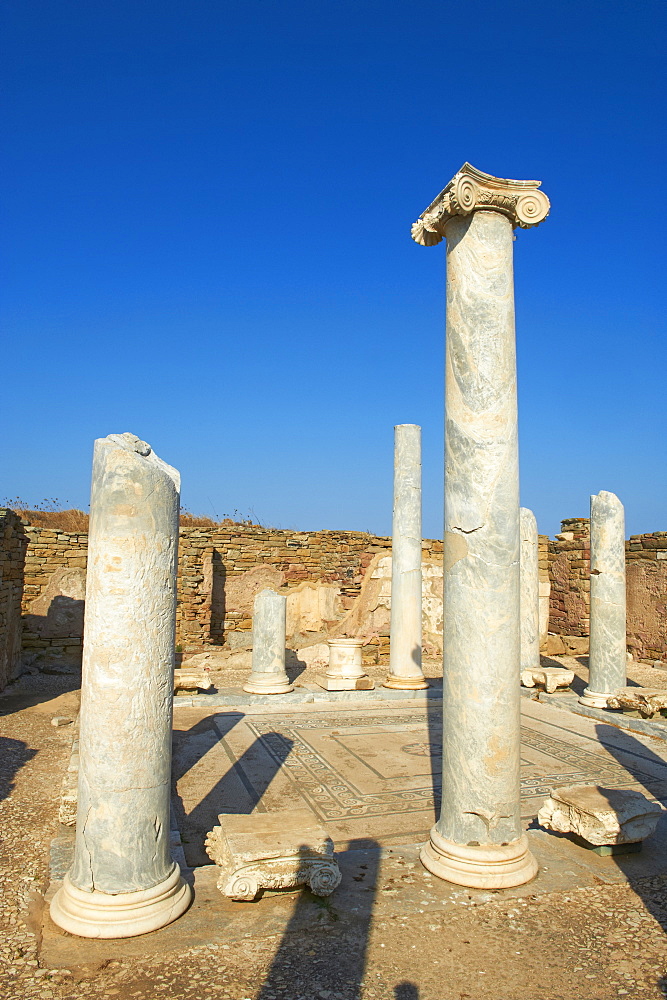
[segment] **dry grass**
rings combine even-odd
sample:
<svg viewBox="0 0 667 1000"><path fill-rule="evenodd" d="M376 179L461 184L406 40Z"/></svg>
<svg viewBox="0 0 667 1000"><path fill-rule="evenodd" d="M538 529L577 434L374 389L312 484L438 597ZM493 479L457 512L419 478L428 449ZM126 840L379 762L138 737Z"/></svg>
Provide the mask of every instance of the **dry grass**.
<svg viewBox="0 0 667 1000"><path fill-rule="evenodd" d="M33 526L48 528L70 533L87 533L89 526L89 515L85 512L77 509L57 510L39 510L11 504L5 504L18 514L24 521ZM230 518L226 518L216 521L206 516L198 516L184 511L179 518L180 527L195 528L204 528L227 527L238 525L249 525L250 521L237 521Z"/></svg>

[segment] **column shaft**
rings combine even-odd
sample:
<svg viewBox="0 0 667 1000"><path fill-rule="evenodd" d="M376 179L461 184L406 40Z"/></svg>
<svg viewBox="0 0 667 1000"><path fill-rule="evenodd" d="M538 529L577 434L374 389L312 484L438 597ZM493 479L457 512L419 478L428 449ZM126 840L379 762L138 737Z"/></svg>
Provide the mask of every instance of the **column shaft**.
<svg viewBox="0 0 667 1000"><path fill-rule="evenodd" d="M289 682L285 667L286 620L286 597L266 588L255 596L252 627L253 632L252 671L243 688L247 692L259 694L275 694L286 693L293 690L293 685Z"/></svg>
<svg viewBox="0 0 667 1000"><path fill-rule="evenodd" d="M520 830L520 694L518 681L520 656L518 447L513 278L513 234L511 221L499 212L479 210L468 216L456 216L447 221L447 297L444 574L443 785L441 816L421 857L425 865L437 874L460 884L493 887L521 884L535 875L536 866Z"/></svg>
<svg viewBox="0 0 667 1000"><path fill-rule="evenodd" d="M395 426L394 465L394 493L392 547L392 572L389 674L383 686L404 689L420 689L428 687L422 671L422 513L421 490L421 428L417 425L406 424Z"/></svg>
<svg viewBox="0 0 667 1000"><path fill-rule="evenodd" d="M590 622L589 683L580 700L582 704L600 708L607 708L607 698L626 685L627 657L626 632L626 576L624 508L617 496L602 490L598 495L591 496L590 521Z"/></svg>
<svg viewBox="0 0 667 1000"><path fill-rule="evenodd" d="M88 554L80 724L78 806L74 863L67 879L51 905L54 921L72 933L95 937L123 937L146 932L174 920L188 905L190 894L170 856L169 833L172 709L179 499L180 476L132 434L111 435L95 442Z"/></svg>
<svg viewBox="0 0 667 1000"><path fill-rule="evenodd" d="M540 669L540 618L539 595L539 565L538 534L536 518L532 511L526 508L520 508L520 574L521 644L520 671Z"/></svg>

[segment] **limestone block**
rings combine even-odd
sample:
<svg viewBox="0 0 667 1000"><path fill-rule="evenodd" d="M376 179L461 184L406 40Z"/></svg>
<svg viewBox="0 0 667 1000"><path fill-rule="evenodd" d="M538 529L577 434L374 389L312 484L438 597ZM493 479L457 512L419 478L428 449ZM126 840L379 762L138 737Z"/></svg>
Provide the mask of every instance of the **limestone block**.
<svg viewBox="0 0 667 1000"><path fill-rule="evenodd" d="M85 567L59 567L50 576L47 583L37 599L31 602L25 620L26 629L44 638L56 638L82 635L83 627L86 575Z"/></svg>
<svg viewBox="0 0 667 1000"><path fill-rule="evenodd" d="M183 690L208 690L212 688L213 684L210 677L210 668L204 667L198 670L180 668L174 670L174 693Z"/></svg>
<svg viewBox="0 0 667 1000"><path fill-rule="evenodd" d="M574 833L595 846L635 843L649 837L655 830L663 808L659 803L651 801L638 791L582 785L576 785L553 789L538 813L538 822L545 828L564 833Z"/></svg>
<svg viewBox="0 0 667 1000"><path fill-rule="evenodd" d="M237 900L254 900L262 889L285 889L307 884L316 895L325 896L333 892L341 882L341 876L333 849L333 842L308 809L297 809L282 812L258 813L247 815L222 815L218 817L220 825L213 828L206 838L206 852L221 870L217 885L224 895Z"/></svg>
<svg viewBox="0 0 667 1000"><path fill-rule="evenodd" d="M559 688L567 688L572 682L574 678L574 671L564 668L541 668L537 669L526 669L521 672L521 682L523 686L531 688L538 686L543 688L548 693L553 693Z"/></svg>
<svg viewBox="0 0 667 1000"><path fill-rule="evenodd" d="M298 661L305 664L307 669L322 669L327 667L329 662L329 647L327 643L323 642L300 648L295 651Z"/></svg>
<svg viewBox="0 0 667 1000"><path fill-rule="evenodd" d="M326 628L327 624L338 620L340 616L338 608L338 599L340 595L340 588L335 586L306 582L287 592L286 619L286 633L291 636L296 633L311 632L319 632Z"/></svg>
<svg viewBox="0 0 667 1000"><path fill-rule="evenodd" d="M225 612L234 611L252 613L255 597L263 590L267 588L277 590L282 586L285 580L284 573L271 565L261 564L237 576L228 578L225 583Z"/></svg>
<svg viewBox="0 0 667 1000"><path fill-rule="evenodd" d="M637 711L644 718L649 718L667 709L667 690L636 687L626 687L607 698L607 707L614 709L621 709L625 711Z"/></svg>

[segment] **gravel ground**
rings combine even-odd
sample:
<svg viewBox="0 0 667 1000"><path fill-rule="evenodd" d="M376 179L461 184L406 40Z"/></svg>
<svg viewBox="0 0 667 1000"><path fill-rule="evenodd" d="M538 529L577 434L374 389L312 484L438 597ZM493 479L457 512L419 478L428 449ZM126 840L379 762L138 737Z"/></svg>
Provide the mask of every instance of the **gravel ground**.
<svg viewBox="0 0 667 1000"><path fill-rule="evenodd" d="M48 884L47 849L55 832L60 781L68 762L73 726L52 727L52 716L74 716L78 693L66 690L67 678L29 678L0 698L0 880L1 890L0 995L5 1000L41 998L117 997L122 1000L168 997L198 1000L444 1000L602 1000L626 996L642 1000L667 996L667 881L661 877L630 886L618 885L516 899L501 897L482 905L463 904L456 913L402 915L351 926L337 917L334 905L323 902L323 919L316 928L280 938L275 936L226 945L203 945L167 957L151 954L151 935L146 936L146 956L93 965L75 964L64 970L42 968L38 955L43 895ZM379 883L374 891L393 893L393 887Z"/></svg>

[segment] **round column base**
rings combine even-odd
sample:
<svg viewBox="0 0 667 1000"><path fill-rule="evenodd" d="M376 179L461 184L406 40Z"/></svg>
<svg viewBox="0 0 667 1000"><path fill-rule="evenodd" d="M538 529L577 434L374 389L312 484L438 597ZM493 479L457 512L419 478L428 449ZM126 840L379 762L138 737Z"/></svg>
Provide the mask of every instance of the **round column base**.
<svg viewBox="0 0 667 1000"><path fill-rule="evenodd" d="M431 687L423 675L403 676L390 673L387 677L382 686L387 688L399 690L419 690Z"/></svg>
<svg viewBox="0 0 667 1000"><path fill-rule="evenodd" d="M613 692L609 692L605 693L593 691L587 687L578 699L579 703L585 706L602 709L608 709L607 699L613 695Z"/></svg>
<svg viewBox="0 0 667 1000"><path fill-rule="evenodd" d="M266 694L281 694L288 693L294 690L294 685L289 682L286 674L271 674L267 673L251 674L243 685L242 690L248 693L261 695Z"/></svg>
<svg viewBox="0 0 667 1000"><path fill-rule="evenodd" d="M174 863L174 868L168 877L159 884L148 889L114 894L96 890L90 892L82 890L73 884L67 874L51 903L50 912L53 922L69 933L86 938L120 938L136 936L158 929L172 922L184 913L190 904L192 896L191 888L181 877L179 866Z"/></svg>
<svg viewBox="0 0 667 1000"><path fill-rule="evenodd" d="M468 846L443 838L433 827L429 841L420 852L421 864L438 877L458 885L483 889L500 889L518 886L530 881L537 873L538 865L528 847L527 837L523 836L507 845Z"/></svg>

